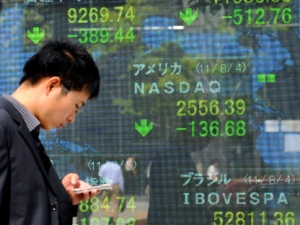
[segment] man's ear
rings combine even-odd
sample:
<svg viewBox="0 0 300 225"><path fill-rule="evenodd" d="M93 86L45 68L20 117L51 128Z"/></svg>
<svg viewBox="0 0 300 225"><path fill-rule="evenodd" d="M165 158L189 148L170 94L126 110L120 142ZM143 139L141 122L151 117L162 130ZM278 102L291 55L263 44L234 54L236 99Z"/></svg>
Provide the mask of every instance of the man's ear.
<svg viewBox="0 0 300 225"><path fill-rule="evenodd" d="M55 76L47 78L46 77L45 84L45 90L46 94L49 94L53 89L61 86L61 79L59 77Z"/></svg>

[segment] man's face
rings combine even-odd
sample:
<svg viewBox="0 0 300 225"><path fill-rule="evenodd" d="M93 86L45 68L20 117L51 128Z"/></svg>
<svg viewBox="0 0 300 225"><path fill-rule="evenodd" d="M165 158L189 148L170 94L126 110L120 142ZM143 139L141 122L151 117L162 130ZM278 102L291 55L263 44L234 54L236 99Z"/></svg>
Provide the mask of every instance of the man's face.
<svg viewBox="0 0 300 225"><path fill-rule="evenodd" d="M87 101L89 96L86 91L69 91L61 84L54 86L45 100L45 106L41 110L38 118L41 122L41 126L43 129L48 130L55 128L60 129L64 127L69 123L73 123L75 120L77 115L80 110L80 108L84 106Z"/></svg>

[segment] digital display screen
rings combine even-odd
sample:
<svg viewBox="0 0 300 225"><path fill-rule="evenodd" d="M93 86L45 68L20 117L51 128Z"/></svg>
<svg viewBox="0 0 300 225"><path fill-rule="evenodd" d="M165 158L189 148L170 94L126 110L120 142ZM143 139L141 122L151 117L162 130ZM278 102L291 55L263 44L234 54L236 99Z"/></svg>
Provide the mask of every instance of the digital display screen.
<svg viewBox="0 0 300 225"><path fill-rule="evenodd" d="M77 217L73 221L73 225L109 225L113 216L118 211L115 222L119 225L164 224L265 225L269 224L292 225L300 224L300 167L300 74L300 0L135 0L2 0L0 6L0 94L11 94L18 85L24 63L48 40L67 39L84 45L92 55L99 69L101 80L100 94L97 100L90 100L74 123L61 130L42 131L40 136L53 165L60 177L70 172L78 173L81 179L92 185L98 185L109 182L100 175L100 169L107 159L115 164L112 170L120 168L124 179L124 194L117 196L118 208L114 209L112 200L105 192L85 202L79 204Z"/></svg>

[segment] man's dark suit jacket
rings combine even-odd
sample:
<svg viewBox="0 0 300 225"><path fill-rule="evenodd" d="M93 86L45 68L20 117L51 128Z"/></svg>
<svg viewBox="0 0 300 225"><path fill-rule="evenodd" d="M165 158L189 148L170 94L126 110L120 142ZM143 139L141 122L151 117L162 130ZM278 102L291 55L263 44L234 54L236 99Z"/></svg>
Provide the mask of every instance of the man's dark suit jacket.
<svg viewBox="0 0 300 225"><path fill-rule="evenodd" d="M0 224L5 225L71 225L76 207L74 207L68 194L62 184L48 157L44 154L43 157L39 154L37 145L19 112L11 103L4 99L0 98Z"/></svg>

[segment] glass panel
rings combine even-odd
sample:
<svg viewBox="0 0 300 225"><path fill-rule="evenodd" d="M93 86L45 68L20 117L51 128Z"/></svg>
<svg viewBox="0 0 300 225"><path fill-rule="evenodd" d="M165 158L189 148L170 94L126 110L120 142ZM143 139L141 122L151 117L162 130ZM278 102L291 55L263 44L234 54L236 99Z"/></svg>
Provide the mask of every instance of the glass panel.
<svg viewBox="0 0 300 225"><path fill-rule="evenodd" d="M115 223L120 225L147 224L204 224L227 225L231 224L262 225L272 224L295 225L300 223L299 212L300 112L300 80L298 76L300 58L299 39L299 22L300 0L280 0L73 0L16 0L1 1L0 24L0 94L13 92L22 74L22 68L27 59L48 40L65 38L83 44L91 52L101 74L101 88L99 98L86 104L83 113L77 116L75 123L61 130L42 131L40 137L55 168L60 177L70 172L78 173L81 179L93 185L111 182L98 174L107 159L115 163L110 172L116 172L120 166L124 180L124 195L119 192L114 202L109 192L104 191L98 196L79 205L78 216L74 218L73 225L109 225L112 217L117 214Z"/></svg>

